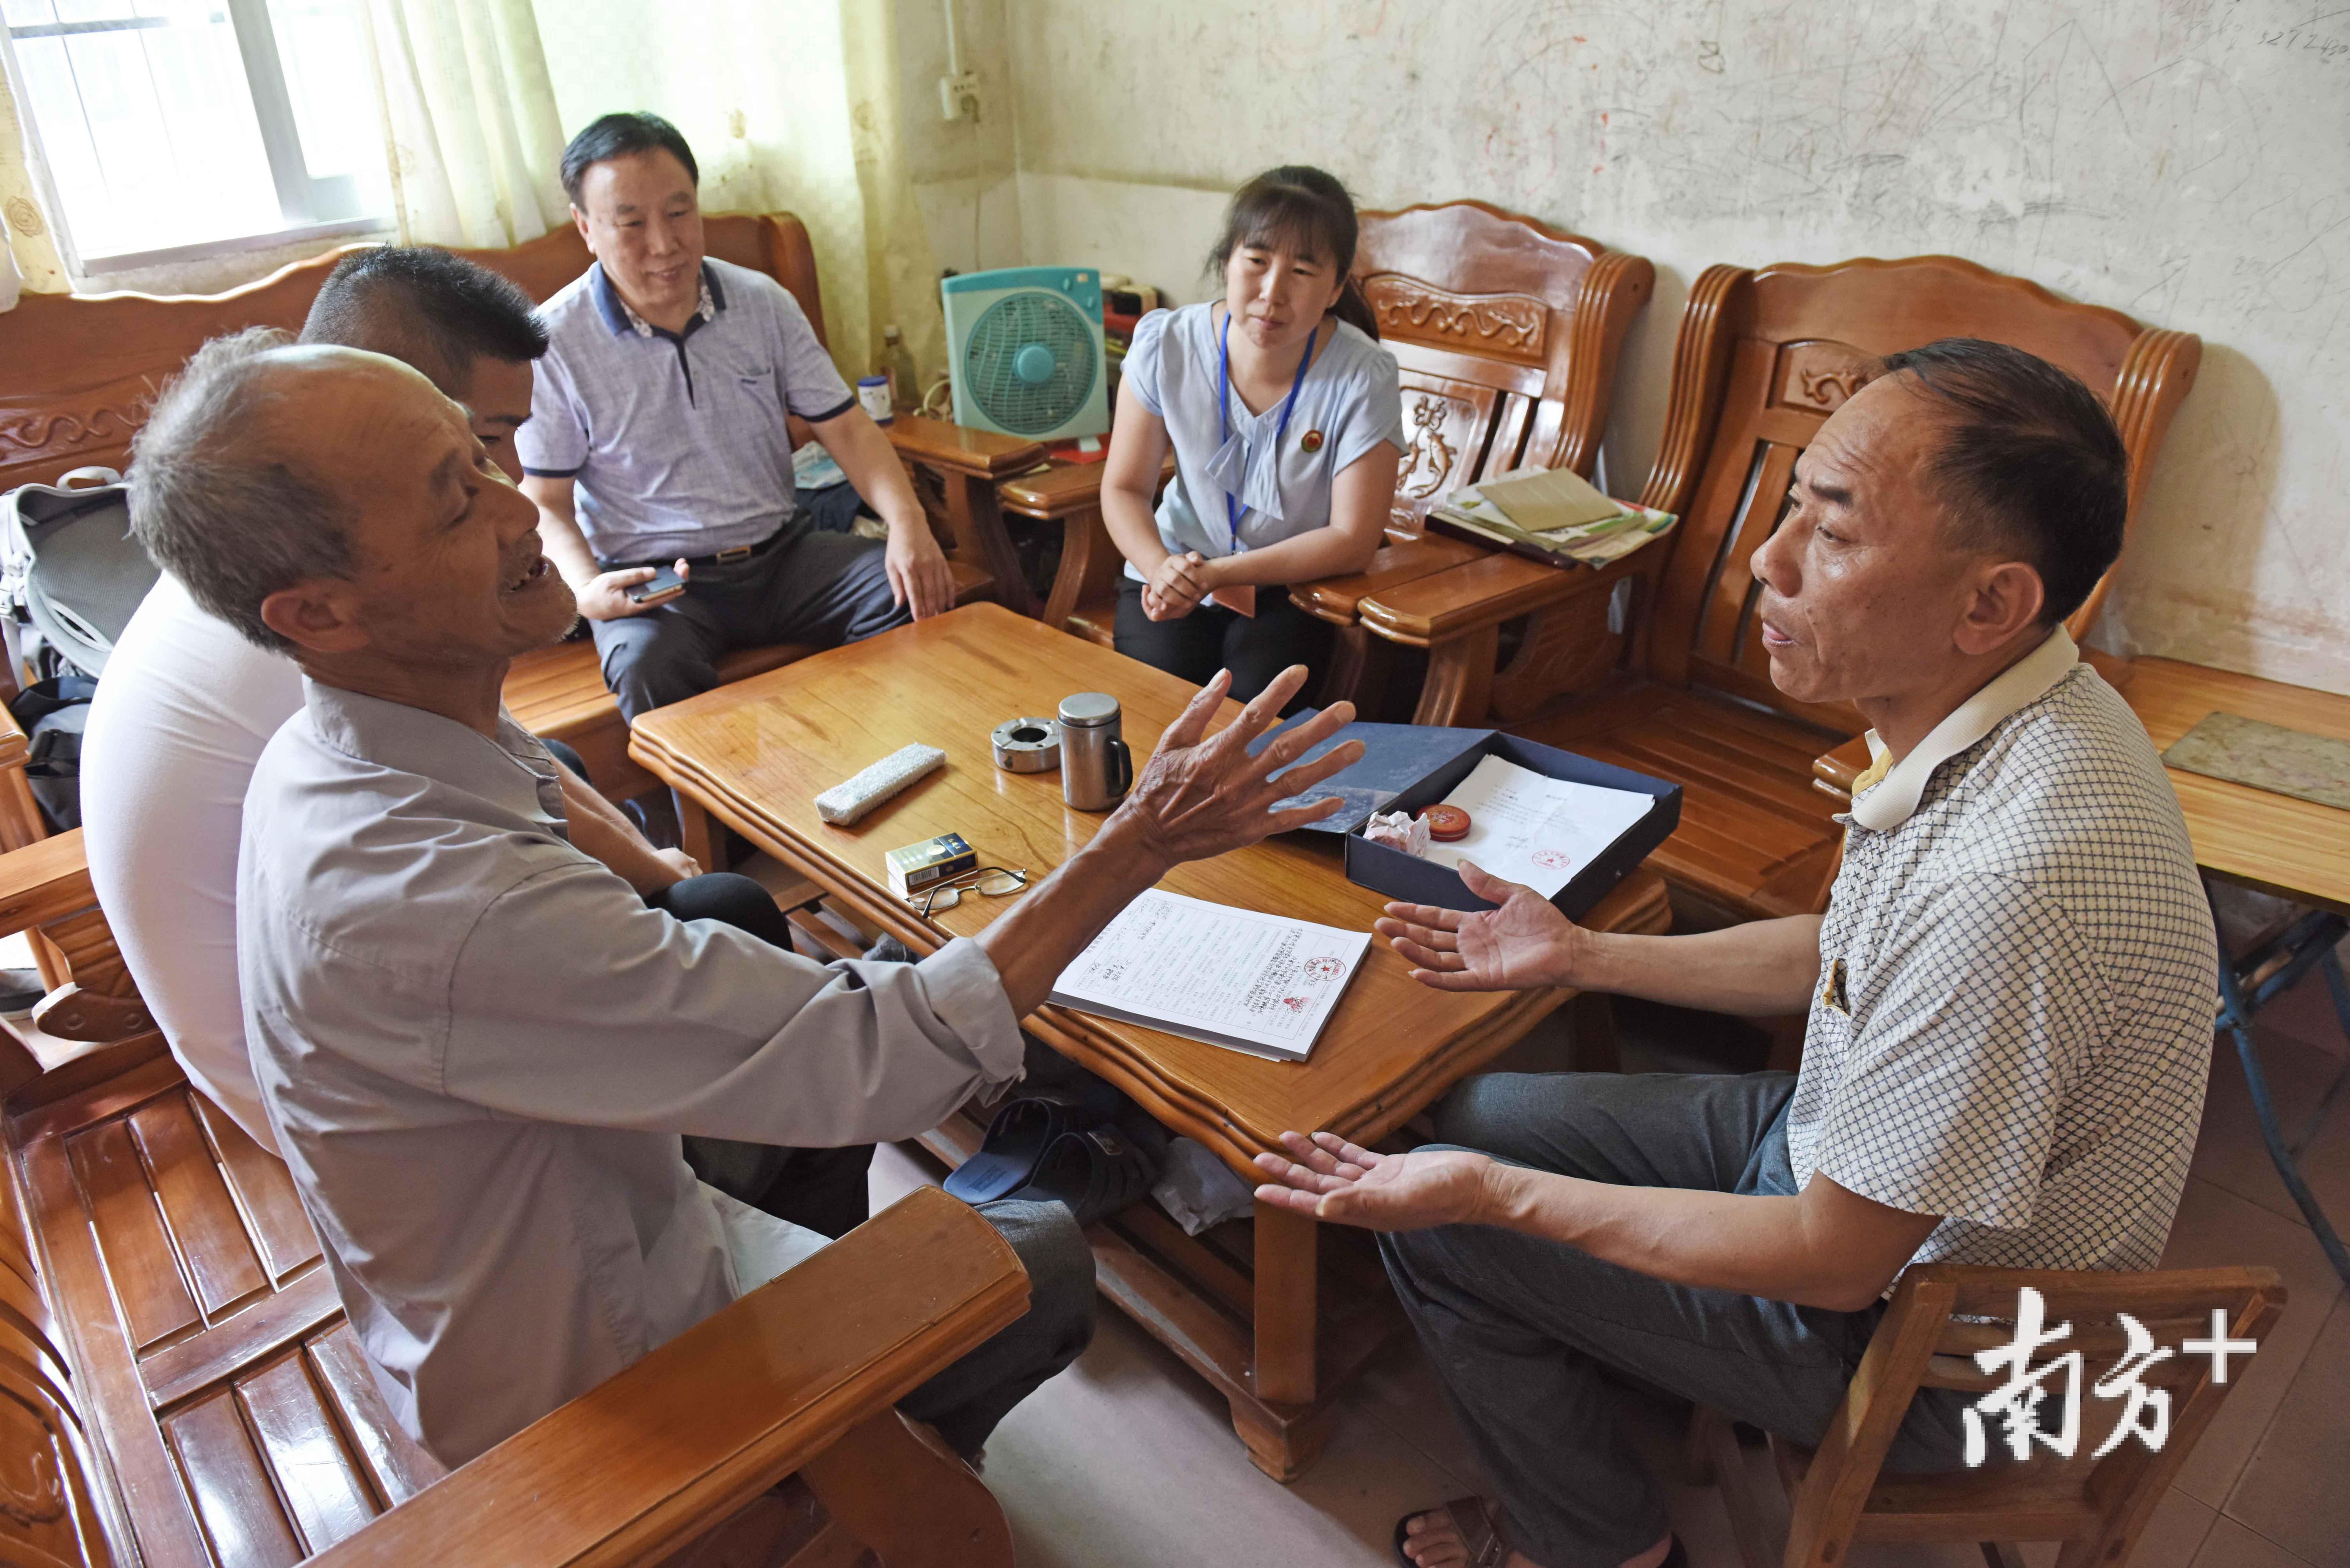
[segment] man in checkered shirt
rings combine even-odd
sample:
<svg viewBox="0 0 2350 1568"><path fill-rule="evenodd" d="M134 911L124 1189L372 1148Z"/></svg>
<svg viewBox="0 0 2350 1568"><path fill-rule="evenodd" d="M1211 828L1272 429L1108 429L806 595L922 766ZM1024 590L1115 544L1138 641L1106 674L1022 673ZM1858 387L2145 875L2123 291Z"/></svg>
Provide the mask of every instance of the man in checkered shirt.
<svg viewBox="0 0 2350 1568"><path fill-rule="evenodd" d="M1463 1084L1440 1112L1443 1146L1383 1158L1327 1136L1286 1137L1295 1161L1263 1156L1266 1200L1380 1231L1389 1272L1500 1496L1450 1503L1402 1521L1398 1544L1419 1565L1642 1568L1682 1561L1655 1483L1610 1427L1599 1368L1611 1366L1762 1428L1814 1445L1826 1429L1903 1269L1929 1260L2051 1270L2154 1267L2181 1191L2200 1113L2215 1009L2216 940L2178 804L2142 725L2078 653L2062 626L2119 553L2126 503L2126 454L2105 408L2078 380L2014 348L1950 339L1898 356L1826 421L1797 463L1787 516L1752 559L1773 683L1798 701L1854 703L1869 720L1876 763L1858 782L1829 911L1681 937L1612 936L1577 929L1531 890L1461 867L1471 890L1502 907L1480 915L1393 904L1378 929L1440 990L1568 986L1756 1016L1810 1009L1801 1074L1490 1075ZM1897 1470L1959 1468L1965 1394L1928 1390L1914 1402L1887 1461Z"/></svg>

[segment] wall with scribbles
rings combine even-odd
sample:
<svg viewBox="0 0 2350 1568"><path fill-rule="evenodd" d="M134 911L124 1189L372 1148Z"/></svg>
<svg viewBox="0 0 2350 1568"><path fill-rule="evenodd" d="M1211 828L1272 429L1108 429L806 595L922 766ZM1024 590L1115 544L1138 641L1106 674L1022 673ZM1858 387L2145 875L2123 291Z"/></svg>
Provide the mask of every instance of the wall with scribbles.
<svg viewBox="0 0 2350 1568"><path fill-rule="evenodd" d="M1658 443L1675 321L1690 281L1707 265L1949 252L2207 340L2200 380L2173 430L2098 641L2350 691L2350 13L2307 0L1925 0L1897 5L1700 0L1589 5L1538 0L1194 0L1172 6L1106 0L1008 0L1021 250L1028 262L1090 262L1201 298L1201 262L1228 189L1264 165L1299 160L1331 168L1371 207L1474 196L1646 254L1659 265L1659 290L1635 337L1607 451L1615 489L1636 490Z"/></svg>

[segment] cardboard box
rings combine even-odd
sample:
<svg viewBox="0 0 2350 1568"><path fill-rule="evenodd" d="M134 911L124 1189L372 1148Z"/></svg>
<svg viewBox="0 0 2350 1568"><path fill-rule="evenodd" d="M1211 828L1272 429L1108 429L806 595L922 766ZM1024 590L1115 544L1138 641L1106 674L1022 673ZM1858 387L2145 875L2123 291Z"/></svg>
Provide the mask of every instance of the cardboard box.
<svg viewBox="0 0 2350 1568"><path fill-rule="evenodd" d="M1397 794L1382 810L1413 814L1441 801L1490 754L1550 777L1600 787L1649 794L1658 803L1609 847L1563 887L1550 902L1571 919L1581 917L1678 826L1682 793L1679 785L1494 731L1484 731L1479 742ZM1348 879L1399 900L1461 910L1485 910L1497 907L1471 894L1456 870L1367 840L1358 826L1345 837L1345 867Z"/></svg>

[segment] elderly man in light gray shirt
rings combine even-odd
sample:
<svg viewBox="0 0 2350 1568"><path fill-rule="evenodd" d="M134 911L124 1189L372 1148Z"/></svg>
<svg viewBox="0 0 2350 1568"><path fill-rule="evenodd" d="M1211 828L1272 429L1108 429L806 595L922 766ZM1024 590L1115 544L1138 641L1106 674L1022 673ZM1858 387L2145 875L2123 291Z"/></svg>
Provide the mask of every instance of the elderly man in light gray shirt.
<svg viewBox="0 0 2350 1568"><path fill-rule="evenodd" d="M1228 682L1208 686L1095 840L986 931L917 964L815 963L712 921L679 922L569 843L556 765L497 703L511 657L564 634L576 612L538 545L536 511L487 459L461 409L398 361L346 348L275 348L248 337L209 344L160 400L136 450L133 528L203 606L262 644L288 649L306 673L306 706L264 750L246 802L238 902L240 975L260 1090L350 1319L401 1422L444 1462L465 1461L821 1246L822 1241L698 1185L680 1157L683 1132L814 1147L910 1136L1022 1069L1018 1019L1118 910L1179 861L1221 852L1323 814L1329 805L1273 812L1272 803L1353 760L1349 746L1274 784L1268 776L1351 717L1343 704L1252 758L1244 753L1305 675L1294 670L1212 740L1204 732ZM1081 1350L1090 1326L1090 1255L1059 1204L1003 1203L984 1210L1031 1270L1031 1314L904 1402L968 1455L1014 1403Z"/></svg>

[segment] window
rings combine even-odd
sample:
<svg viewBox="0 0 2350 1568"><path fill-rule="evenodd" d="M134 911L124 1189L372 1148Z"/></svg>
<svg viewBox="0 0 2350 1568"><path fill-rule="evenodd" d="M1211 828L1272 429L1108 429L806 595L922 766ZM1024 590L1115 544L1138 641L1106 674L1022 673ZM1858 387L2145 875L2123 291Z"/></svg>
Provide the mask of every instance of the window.
<svg viewBox="0 0 2350 1568"><path fill-rule="evenodd" d="M385 225L390 202L362 0L0 0L22 110L31 120L77 270L93 274Z"/></svg>

